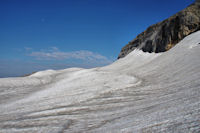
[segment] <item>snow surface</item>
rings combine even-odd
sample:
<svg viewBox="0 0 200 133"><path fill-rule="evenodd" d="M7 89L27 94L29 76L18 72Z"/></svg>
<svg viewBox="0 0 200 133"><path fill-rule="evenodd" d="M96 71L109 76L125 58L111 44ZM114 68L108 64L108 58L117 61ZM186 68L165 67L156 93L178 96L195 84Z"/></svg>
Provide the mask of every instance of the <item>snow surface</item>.
<svg viewBox="0 0 200 133"><path fill-rule="evenodd" d="M149 53L145 53L139 50L135 50L125 57L108 66L90 69L74 68L56 71L50 70L38 72L28 77L14 78L4 78L0 79L0 132L5 133L19 133L26 132L30 133L59 132L122 132L126 133L129 132L200 132L200 51L200 31L192 34L184 39L172 49L162 54Z"/></svg>

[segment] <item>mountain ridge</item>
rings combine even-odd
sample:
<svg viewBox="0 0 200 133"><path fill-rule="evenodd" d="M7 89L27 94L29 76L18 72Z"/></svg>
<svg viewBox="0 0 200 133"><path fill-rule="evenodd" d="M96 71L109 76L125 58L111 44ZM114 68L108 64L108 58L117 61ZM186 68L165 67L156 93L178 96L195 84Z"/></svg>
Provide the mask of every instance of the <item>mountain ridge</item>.
<svg viewBox="0 0 200 133"><path fill-rule="evenodd" d="M118 54L118 59L125 57L128 54L132 51L136 49L139 49L149 53L154 52L156 53L163 52L167 51L173 47L185 37L192 33L196 32L196 31L200 30L200 0L196 0L195 3L192 4L186 8L172 16L162 21L152 25L147 28L144 32L140 33L137 37L122 48L119 55Z"/></svg>
<svg viewBox="0 0 200 133"><path fill-rule="evenodd" d="M94 133L122 133L120 132L147 133L151 132L158 133L162 132L171 133L177 132L190 133L200 133L200 127L200 59L199 61L200 53L200 30L186 37L178 43L175 47L168 51L163 53L149 53L137 49L130 53L126 57L116 61L112 64L107 66L89 69L76 68L72 68L61 70L51 70L41 71L27 77L9 78L0 78L0 133L25 133L29 132L56 133L72 133L77 132Z"/></svg>

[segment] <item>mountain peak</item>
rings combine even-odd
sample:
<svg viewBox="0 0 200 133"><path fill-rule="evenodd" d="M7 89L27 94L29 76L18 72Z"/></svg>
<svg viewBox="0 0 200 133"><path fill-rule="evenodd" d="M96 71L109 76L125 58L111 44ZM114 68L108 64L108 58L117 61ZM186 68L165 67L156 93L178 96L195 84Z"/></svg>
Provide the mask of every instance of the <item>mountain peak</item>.
<svg viewBox="0 0 200 133"><path fill-rule="evenodd" d="M165 20L156 24L152 25L145 30L145 31L140 34L133 40L123 47L118 57L118 59L124 57L135 49L139 49L144 51L145 52L156 52L154 53L164 52L170 49L174 46L185 37L192 33L197 31L200 30L200 0L196 0L194 5L192 4L183 10L179 12Z"/></svg>

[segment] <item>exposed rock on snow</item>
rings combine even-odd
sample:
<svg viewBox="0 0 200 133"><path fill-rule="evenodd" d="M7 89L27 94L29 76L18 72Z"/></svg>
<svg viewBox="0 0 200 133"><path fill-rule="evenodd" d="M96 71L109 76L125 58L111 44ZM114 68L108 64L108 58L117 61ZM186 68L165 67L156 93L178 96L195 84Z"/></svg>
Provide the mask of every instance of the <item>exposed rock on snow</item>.
<svg viewBox="0 0 200 133"><path fill-rule="evenodd" d="M154 52L158 53L159 52L163 52L168 50L174 46L181 40L188 35L196 31L200 30L200 4L197 0L196 2L185 9L179 12L173 16L159 23L153 25L148 28L147 29L147 30L140 34L132 41L124 47L122 49L118 57L119 58L125 57L128 54L135 49L141 49L145 52Z"/></svg>
<svg viewBox="0 0 200 133"><path fill-rule="evenodd" d="M21 133L26 132L30 133L41 132L49 132L53 133L66 132L126 132L200 132L200 58L200 45L196 45L200 42L200 31L190 35L183 40L172 49L162 54L149 53L145 53L139 50L135 50L123 59L118 60L109 66L91 69L74 68L56 71L50 70L39 72L27 77L17 78L10 78L0 79L0 132L5 133Z"/></svg>

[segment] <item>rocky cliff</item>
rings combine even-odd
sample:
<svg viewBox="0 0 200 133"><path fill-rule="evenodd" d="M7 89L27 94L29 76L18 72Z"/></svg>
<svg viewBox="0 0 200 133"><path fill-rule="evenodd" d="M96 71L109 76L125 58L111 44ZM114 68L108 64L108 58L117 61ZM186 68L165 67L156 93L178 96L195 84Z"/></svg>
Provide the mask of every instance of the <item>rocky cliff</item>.
<svg viewBox="0 0 200 133"><path fill-rule="evenodd" d="M118 57L118 59L124 57L132 51L137 48L142 50L145 52L156 52L156 53L160 52L164 52L170 49L174 46L181 40L188 35L196 31L200 30L200 0L196 0L196 2L183 10L163 21L153 25L148 28L143 32L137 36L134 40L130 42L124 47L122 49Z"/></svg>

